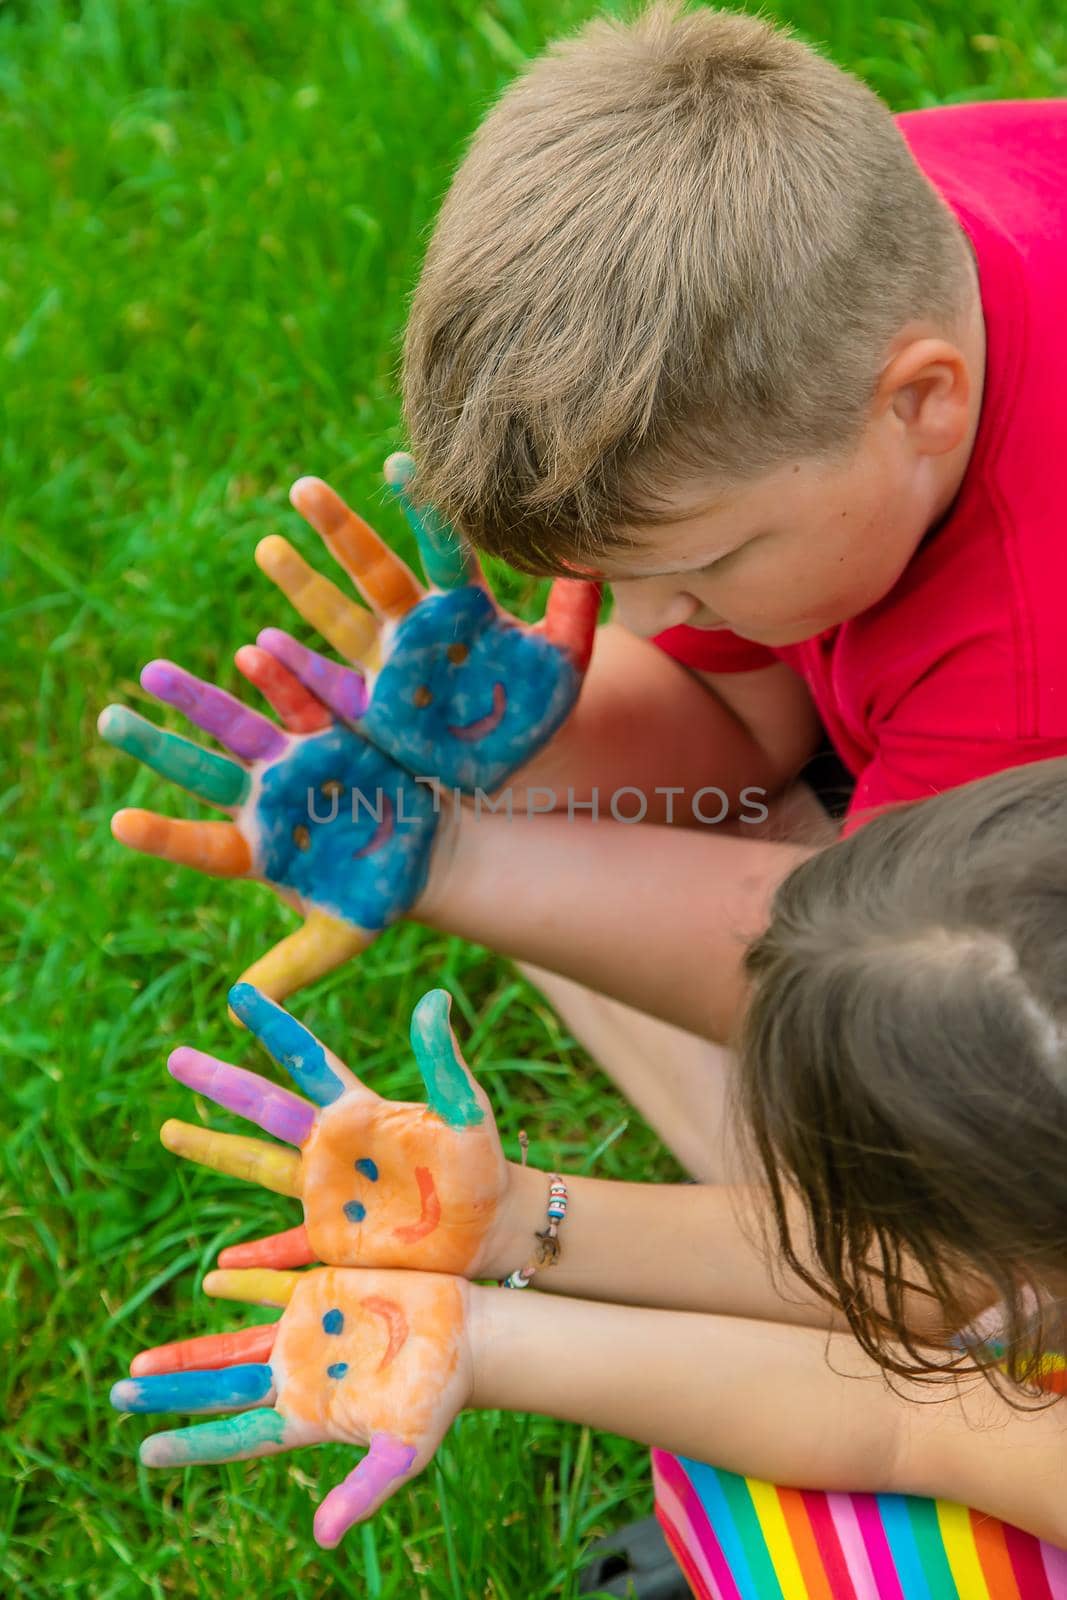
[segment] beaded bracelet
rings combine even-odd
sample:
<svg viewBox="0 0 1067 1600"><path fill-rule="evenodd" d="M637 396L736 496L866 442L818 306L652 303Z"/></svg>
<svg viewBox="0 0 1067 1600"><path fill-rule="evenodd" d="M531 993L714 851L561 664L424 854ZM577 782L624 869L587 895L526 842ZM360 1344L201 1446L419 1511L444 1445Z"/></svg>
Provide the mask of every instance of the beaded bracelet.
<svg viewBox="0 0 1067 1600"><path fill-rule="evenodd" d="M568 1192L563 1178L557 1173L550 1173L549 1178L549 1195L547 1209L547 1226L543 1232L535 1232L535 1237L539 1242L536 1255L524 1265L499 1282L500 1287L519 1289L527 1287L536 1270L542 1266L555 1264L559 1260L560 1248L558 1229L566 1215ZM524 1130L519 1133L522 1166L526 1165L528 1140Z"/></svg>

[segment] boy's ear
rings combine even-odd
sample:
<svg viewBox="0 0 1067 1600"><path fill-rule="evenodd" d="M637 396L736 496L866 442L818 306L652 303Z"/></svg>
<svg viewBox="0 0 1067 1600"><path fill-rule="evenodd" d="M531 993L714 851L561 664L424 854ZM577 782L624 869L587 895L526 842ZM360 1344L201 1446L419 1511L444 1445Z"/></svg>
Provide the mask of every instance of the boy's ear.
<svg viewBox="0 0 1067 1600"><path fill-rule="evenodd" d="M943 338L918 338L910 341L893 356L880 375L875 401L875 415L890 408L912 433L917 450L923 454L942 454L963 442L970 422L970 400L974 378L966 355L957 345Z"/></svg>

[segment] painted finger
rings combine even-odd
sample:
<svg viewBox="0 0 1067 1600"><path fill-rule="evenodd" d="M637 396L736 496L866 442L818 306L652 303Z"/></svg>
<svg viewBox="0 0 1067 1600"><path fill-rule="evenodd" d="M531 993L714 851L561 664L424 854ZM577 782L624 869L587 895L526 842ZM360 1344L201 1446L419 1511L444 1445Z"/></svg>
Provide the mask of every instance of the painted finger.
<svg viewBox="0 0 1067 1600"><path fill-rule="evenodd" d="M333 718L327 708L314 698L282 663L268 652L254 645L245 645L236 650L234 661L242 675L260 691L277 713L287 730L297 734L306 734L322 730L332 724Z"/></svg>
<svg viewBox="0 0 1067 1600"><path fill-rule="evenodd" d="M248 774L239 765L176 734L158 729L154 724L123 706L113 705L103 709L98 719L98 731L105 740L204 801L222 806L237 806L245 799L249 790Z"/></svg>
<svg viewBox="0 0 1067 1600"><path fill-rule="evenodd" d="M256 564L286 596L298 612L346 659L377 667L379 661L377 624L372 614L346 597L334 584L313 570L283 537L272 535L260 541L255 552Z"/></svg>
<svg viewBox="0 0 1067 1600"><path fill-rule="evenodd" d="M169 1073L186 1086L287 1143L299 1146L305 1142L315 1123L315 1108L305 1100L255 1073L231 1065L190 1047L180 1047L171 1053L167 1065Z"/></svg>
<svg viewBox="0 0 1067 1600"><path fill-rule="evenodd" d="M229 991L228 1002L231 1010L258 1039L273 1059L288 1072L302 1091L318 1106L328 1106L346 1092L359 1086L355 1076L305 1028L285 1010L249 984L240 981ZM363 1086L367 1095L374 1093Z"/></svg>
<svg viewBox="0 0 1067 1600"><path fill-rule="evenodd" d="M216 1270L206 1274L203 1283L204 1292L212 1297L229 1299L240 1302L283 1307L287 1305L303 1275L293 1271L280 1271L263 1268L246 1270Z"/></svg>
<svg viewBox="0 0 1067 1600"><path fill-rule="evenodd" d="M449 1020L451 997L445 990L437 989L426 993L416 1005L412 1015L410 1037L417 1064L425 1085L430 1108L449 1126L463 1128L479 1124L485 1120L487 1102L463 1058Z"/></svg>
<svg viewBox="0 0 1067 1600"><path fill-rule="evenodd" d="M169 1119L160 1129L160 1138L165 1148L186 1159L221 1173L255 1183L275 1193L294 1198L300 1195L300 1157L296 1152L268 1144L264 1141L243 1136L227 1134Z"/></svg>
<svg viewBox="0 0 1067 1600"><path fill-rule="evenodd" d="M290 1230L223 1249L219 1254L218 1265L222 1270L263 1267L278 1269L301 1267L315 1263L318 1259L310 1244L305 1225L302 1224Z"/></svg>
<svg viewBox="0 0 1067 1600"><path fill-rule="evenodd" d="M276 1396L271 1366L263 1364L249 1364L217 1369L192 1370L175 1373L122 1379L112 1387L109 1400L116 1409L128 1412L151 1413L175 1411L202 1412L231 1411L265 1403L271 1404Z"/></svg>
<svg viewBox="0 0 1067 1600"><path fill-rule="evenodd" d="M241 1330L207 1335L154 1347L139 1353L130 1364L131 1377L140 1377L155 1374L203 1370L268 1361L277 1335L278 1323L268 1323Z"/></svg>
<svg viewBox="0 0 1067 1600"><path fill-rule="evenodd" d="M290 491L290 502L321 536L334 559L340 564L367 602L379 616L393 621L403 617L423 596L424 590L412 572L376 533L321 479L305 476L295 482Z"/></svg>
<svg viewBox="0 0 1067 1600"><path fill-rule="evenodd" d="M242 975L241 982L254 986L272 999L279 1001L337 968L369 946L374 935L322 912L312 912L298 929L277 944Z"/></svg>
<svg viewBox="0 0 1067 1600"><path fill-rule="evenodd" d="M140 681L143 688L157 699L182 711L194 724L215 737L234 754L248 761L274 761L284 752L287 742L285 734L270 719L244 705L233 696L211 684L206 683L169 661L157 660L149 663L142 671Z"/></svg>
<svg viewBox="0 0 1067 1600"><path fill-rule="evenodd" d="M261 631L257 638L257 645L283 666L322 702L341 718L356 722L366 712L369 698L364 677L357 671L334 662L303 645L282 630L270 628Z"/></svg>
<svg viewBox="0 0 1067 1600"><path fill-rule="evenodd" d="M321 1548L334 1548L352 1526L373 1514L411 1475L417 1456L417 1448L387 1433L373 1434L367 1455L342 1482L330 1491L319 1505L314 1518L314 1538Z"/></svg>
<svg viewBox="0 0 1067 1600"><path fill-rule="evenodd" d="M575 579L557 579L550 588L545 615L539 629L549 641L566 651L577 671L584 674L591 658L600 606L601 589L599 584Z"/></svg>
<svg viewBox="0 0 1067 1600"><path fill-rule="evenodd" d="M233 1417L220 1418L197 1426L153 1435L142 1443L139 1454L143 1464L150 1467L180 1466L224 1462L275 1454L290 1448L298 1441L287 1435L286 1421L273 1409L261 1408Z"/></svg>
<svg viewBox="0 0 1067 1600"><path fill-rule="evenodd" d="M405 516L415 535L426 574L431 584L442 590L450 590L483 581L480 568L473 553L431 506L416 507L407 489L416 469L414 459L405 452L396 452L388 457L384 465L384 478L400 504Z"/></svg>
<svg viewBox="0 0 1067 1600"><path fill-rule="evenodd" d="M243 877L251 874L253 863L248 844L238 827L230 823L178 820L140 809L128 808L115 813L111 820L111 832L117 840L132 849L196 869L210 875L226 877Z"/></svg>

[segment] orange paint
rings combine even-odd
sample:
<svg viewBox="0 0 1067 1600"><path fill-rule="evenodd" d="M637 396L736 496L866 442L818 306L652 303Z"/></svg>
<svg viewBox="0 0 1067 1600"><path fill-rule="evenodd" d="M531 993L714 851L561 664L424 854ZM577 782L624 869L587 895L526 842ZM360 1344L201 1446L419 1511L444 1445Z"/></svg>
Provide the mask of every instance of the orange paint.
<svg viewBox="0 0 1067 1600"><path fill-rule="evenodd" d="M435 1231L441 1220L441 1206L432 1175L426 1167L415 1167L415 1176L421 1200L421 1214L418 1222L393 1229L394 1236L408 1245L422 1240Z"/></svg>
<svg viewBox="0 0 1067 1600"><path fill-rule="evenodd" d="M375 1370L381 1372L392 1363L399 1351L407 1340L409 1331L407 1319L402 1309L395 1301L379 1296L372 1296L364 1299L361 1303L365 1309L385 1320L388 1331L388 1344L380 1362Z"/></svg>
<svg viewBox="0 0 1067 1600"><path fill-rule="evenodd" d="M246 876L252 869L252 856L247 842L236 826L230 823L177 820L133 807L116 812L111 821L111 832L116 839L130 848L200 870L208 874L229 877Z"/></svg>

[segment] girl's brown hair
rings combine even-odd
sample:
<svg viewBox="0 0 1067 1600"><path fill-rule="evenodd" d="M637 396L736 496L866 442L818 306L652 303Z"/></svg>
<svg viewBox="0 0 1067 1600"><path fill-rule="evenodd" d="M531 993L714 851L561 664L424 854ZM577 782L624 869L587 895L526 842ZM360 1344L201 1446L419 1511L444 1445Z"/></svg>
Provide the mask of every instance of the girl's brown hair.
<svg viewBox="0 0 1067 1600"><path fill-rule="evenodd" d="M478 129L441 208L410 309L401 374L405 421L419 474L412 488L482 548L532 572L558 571L624 544L635 529L677 520L670 496L682 490L686 509L795 459L843 460L858 443L889 343L910 320L930 320L950 334L960 323L975 282L965 234L917 165L886 104L865 84L768 17L658 0L628 20L600 16L548 48L508 87Z"/></svg>
<svg viewBox="0 0 1067 1600"><path fill-rule="evenodd" d="M981 1282L1002 1305L1008 1379L1032 1393L1035 1349L1062 1339L1054 1302L1067 1262L1067 762L1052 760L1012 770L883 815L796 869L777 891L769 926L746 955L752 993L742 1028L740 1088L744 1112L769 1183L784 1257L806 1282L842 1308L859 1342L886 1370L908 1377L939 1374L952 1366L950 1333L964 1326L974 1305L966 1286ZM908 1284L917 1282L941 1304L943 1339L916 1338L907 1313ZM791 1195L800 1196L808 1237L801 1241L789 1213ZM1034 1322L1034 1295L1045 1307Z"/></svg>

